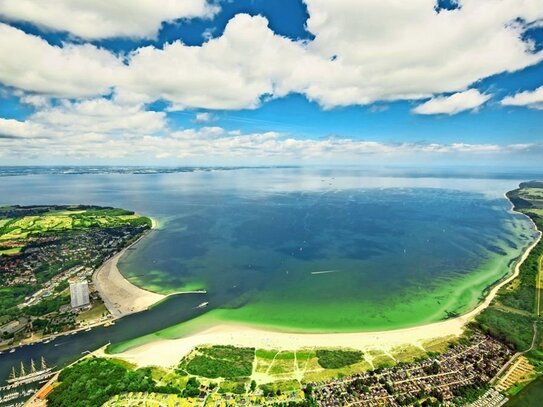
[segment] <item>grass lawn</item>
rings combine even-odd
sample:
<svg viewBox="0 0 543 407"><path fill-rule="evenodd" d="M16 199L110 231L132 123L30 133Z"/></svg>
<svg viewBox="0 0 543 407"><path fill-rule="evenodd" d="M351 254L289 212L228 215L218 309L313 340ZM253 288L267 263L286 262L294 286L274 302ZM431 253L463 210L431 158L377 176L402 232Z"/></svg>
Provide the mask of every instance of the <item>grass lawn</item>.
<svg viewBox="0 0 543 407"><path fill-rule="evenodd" d="M363 353L359 351L335 350L329 350L321 349L316 351L316 355L320 366L326 369L334 369L341 368L347 366L352 365L359 362L363 360Z"/></svg>
<svg viewBox="0 0 543 407"><path fill-rule="evenodd" d="M24 247L12 247L14 248L0 249L0 255L12 255L20 253L23 248Z"/></svg>
<svg viewBox="0 0 543 407"><path fill-rule="evenodd" d="M84 311L77 315L76 320L78 322L83 322L96 320L102 317L103 315L108 313L107 309L103 303L99 303L97 304L93 304L92 308L86 311Z"/></svg>
<svg viewBox="0 0 543 407"><path fill-rule="evenodd" d="M217 378L221 377L228 378L238 378L251 376L253 368L253 363L255 356L255 348L239 348L231 346L212 346L199 348L188 357L188 360L182 360L180 364L179 368L184 370L193 375L211 378Z"/></svg>

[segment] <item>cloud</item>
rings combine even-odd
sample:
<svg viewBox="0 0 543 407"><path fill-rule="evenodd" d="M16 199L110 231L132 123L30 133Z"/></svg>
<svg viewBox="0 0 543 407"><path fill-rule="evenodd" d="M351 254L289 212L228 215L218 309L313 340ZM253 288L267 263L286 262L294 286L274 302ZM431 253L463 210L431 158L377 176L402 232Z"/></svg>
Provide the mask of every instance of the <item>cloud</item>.
<svg viewBox="0 0 543 407"><path fill-rule="evenodd" d="M217 119L215 115L209 112L200 112L195 114L195 122L200 123L205 123L214 121Z"/></svg>
<svg viewBox="0 0 543 407"><path fill-rule="evenodd" d="M218 6L209 4L206 0L160 0L159 6L155 0L118 0L112 1L96 0L92 1L84 0L0 0L0 16L8 20L29 22L47 29L57 31L65 31L83 39L99 39L115 37L139 37L148 38L155 37L161 26L162 22L183 18L192 18L197 17L210 18L219 10Z"/></svg>
<svg viewBox="0 0 543 407"><path fill-rule="evenodd" d="M166 129L166 114L162 112L146 111L142 105L134 106L120 105L109 99L99 98L89 100L74 102L62 100L59 105L53 107L46 105L23 121L0 118L0 134L16 138L28 140L46 139L69 143L75 140L83 139L88 141L90 137L103 139L136 135L157 134Z"/></svg>
<svg viewBox="0 0 543 407"><path fill-rule="evenodd" d="M12 87L56 97L82 97L106 95L113 90L124 103L149 103L156 100L165 100L177 108L232 109L256 108L265 100L282 97L291 93L299 93L327 108L339 106L369 104L376 101L415 100L445 93L462 92L478 80L501 72L512 72L540 62L543 58L543 51L536 51L533 43L522 35L534 22L543 18L543 5L540 0L463 0L459 9L435 11L435 0L413 0L401 2L394 0L306 0L309 14L307 29L316 37L310 41L297 41L275 34L264 17L238 14L229 21L220 37L211 38L200 46L189 46L178 40L160 47L150 46L142 47L123 57L89 44L65 44L61 47L52 46L41 39L5 25L0 26L0 54L7 55L0 66L0 82Z"/></svg>
<svg viewBox="0 0 543 407"><path fill-rule="evenodd" d="M0 65L0 82L8 86L49 96L58 97L83 97L107 94L117 84L122 80L122 75L126 69L121 60L108 51L101 49L89 44L76 45L66 44L61 47L51 45L39 37L31 35L5 24L0 23L0 54L2 58Z"/></svg>
<svg viewBox="0 0 543 407"><path fill-rule="evenodd" d="M527 154L541 148L531 144L519 144L509 145L465 143L388 143L348 138L302 139L290 135L274 132L248 133L237 130L229 130L216 126L207 126L199 128L170 129L163 113L146 110L144 106L123 105L114 100L98 98L81 102L63 101L58 105L44 107L25 120L0 119L0 155L5 162L46 157L52 160L89 159L94 161L106 159L129 160L148 163L173 162L199 161L204 163L235 161L268 163L295 162L357 162L371 160L400 160L407 157L425 158L466 157L486 157L507 156L511 154Z"/></svg>
<svg viewBox="0 0 543 407"><path fill-rule="evenodd" d="M390 0L370 0L362 2L354 0L306 0L310 17L307 23L308 30L316 36L308 45L308 50L323 57L335 57L335 61L345 69L346 76L328 75L312 89L308 89L308 95L322 104L332 106L361 103L378 100L415 99L436 94L462 91L477 80L500 72L517 70L541 61L543 53L534 51L532 42L522 40L522 34L528 23L543 18L543 4L537 0L504 0L499 2L484 0L465 0L461 2L461 7L453 10L442 10L438 13L433 9L435 0L413 0L401 2ZM527 24L521 23L516 19L523 19Z"/></svg>
<svg viewBox="0 0 543 407"><path fill-rule="evenodd" d="M24 92L20 92L19 99L21 103L38 108L41 108L49 105L51 100L47 97L43 95L27 94L22 93Z"/></svg>
<svg viewBox="0 0 543 407"><path fill-rule="evenodd" d="M29 121L39 125L46 129L52 129L56 131L66 131L74 133L94 132L110 134L118 133L146 134L156 132L166 129L165 112L148 111L141 105L126 105L118 104L111 100L103 98L97 98L78 102L63 101L59 106L43 109L30 116Z"/></svg>
<svg viewBox="0 0 543 407"><path fill-rule="evenodd" d="M0 133L4 139L20 139L24 138L27 139L39 136L43 129L39 126L33 123L11 119L0 118Z"/></svg>
<svg viewBox="0 0 543 407"><path fill-rule="evenodd" d="M304 58L304 50L299 44L274 34L267 26L267 21L264 17L238 14L229 21L222 36L210 40L199 46L188 46L179 41L167 44L161 50L151 46L140 48L129 56L129 72L124 83L118 89L120 99L134 101L147 101L162 99L172 102L177 109L196 107L210 109L231 109L254 108L260 105L260 98L266 95L282 96L292 91L292 86L284 86L280 84L297 58ZM296 70L301 73L301 67Z"/></svg>
<svg viewBox="0 0 543 407"><path fill-rule="evenodd" d="M492 96L487 94L481 94L477 89L471 89L466 91L457 93L447 96L441 96L435 97L416 107L412 110L414 113L426 115L443 114L453 115L463 111L476 109L488 101Z"/></svg>
<svg viewBox="0 0 543 407"><path fill-rule="evenodd" d="M307 0L310 17L306 25L316 38L309 42L293 41L272 32L265 17L238 14L229 21L222 36L210 40L199 47L189 47L178 41L161 48L147 47L137 50L130 58L131 85L121 89L134 97L145 99L165 98L185 107L203 107L211 109L233 109L258 107L264 97L280 97L293 92L303 94L327 108L357 104L367 104L381 100L418 99L436 94L461 91L477 80L501 72L518 70L543 60L543 52L535 52L532 43L522 40L522 32L527 28L516 20L532 21L543 17L543 8L538 0L523 0L520 8L517 1L509 0L498 2L466 0L459 9L437 13L429 0L415 0L408 2L375 1L365 2L342 0L335 1Z"/></svg>
<svg viewBox="0 0 543 407"><path fill-rule="evenodd" d="M534 109L543 110L543 86L542 86L532 91L526 91L518 93L512 96L505 97L501 102L502 105L511 106L526 106Z"/></svg>

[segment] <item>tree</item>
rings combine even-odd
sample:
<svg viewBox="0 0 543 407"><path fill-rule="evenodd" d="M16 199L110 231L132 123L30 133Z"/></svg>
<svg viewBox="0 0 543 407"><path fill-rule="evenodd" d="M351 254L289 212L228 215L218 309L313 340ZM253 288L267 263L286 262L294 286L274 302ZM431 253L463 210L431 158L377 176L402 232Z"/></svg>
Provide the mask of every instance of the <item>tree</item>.
<svg viewBox="0 0 543 407"><path fill-rule="evenodd" d="M200 384L196 378L194 377L190 377L187 383L183 392L184 397L197 397L200 393Z"/></svg>

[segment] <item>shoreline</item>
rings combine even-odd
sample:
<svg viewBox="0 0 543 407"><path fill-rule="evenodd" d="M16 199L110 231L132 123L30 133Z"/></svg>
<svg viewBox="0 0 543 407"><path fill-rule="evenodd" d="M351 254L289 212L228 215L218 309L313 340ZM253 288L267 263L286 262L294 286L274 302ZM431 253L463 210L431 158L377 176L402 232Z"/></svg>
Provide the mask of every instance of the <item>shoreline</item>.
<svg viewBox="0 0 543 407"><path fill-rule="evenodd" d="M117 266L119 260L128 250L145 237L149 233L157 228L157 223L155 219L151 218L151 229L145 233L129 245L104 262L93 274L92 279L94 285L106 307L115 320L124 316L143 311L149 308L153 305L165 299L166 295L155 293L136 286L123 276Z"/></svg>
<svg viewBox="0 0 543 407"><path fill-rule="evenodd" d="M132 247L154 230L158 229L158 223L154 218L148 217L151 221L151 228L129 245L104 262L95 272L92 277L93 282L103 302L113 318L110 321L132 314L144 311L156 305L171 296L186 294L207 294L206 290L181 291L168 294L161 294L137 286L124 277L117 266L119 259Z"/></svg>
<svg viewBox="0 0 543 407"><path fill-rule="evenodd" d="M130 314L143 311L163 300L169 296L156 293L140 288L129 282L118 270L117 263L120 257L131 247L141 240L150 232L158 227L158 223L154 218L148 217L151 221L151 228L132 243L110 258L105 261L92 275L92 281L96 288L102 301L108 310L110 314L95 322L66 331L45 335L38 338L34 337L26 338L18 342L5 347L0 347L0 353L6 352L26 346L53 341L59 337L72 335L90 329L113 323L117 319ZM117 298L119 294L112 292L120 288L123 295L129 294L119 299ZM139 298L143 295L144 301L135 301L134 298ZM109 279L115 283L113 285L109 284ZM121 299L121 303L114 302Z"/></svg>
<svg viewBox="0 0 543 407"><path fill-rule="evenodd" d="M453 336L457 337L463 333L467 324L478 314L490 305L501 288L515 279L520 273L521 266L542 237L542 233L528 215L515 211L513 202L504 193L504 196L511 205L510 211L523 215L530 221L537 236L532 243L525 247L515 264L513 272L489 286L483 300L472 310L457 317L413 327L383 331L344 333L290 333L278 330L262 328L250 324L228 323L221 323L178 339L163 339L154 341L128 349L114 355L141 366L155 365L169 367L176 363L196 346L209 345L230 345L285 350L294 350L315 347L329 347L350 348L359 350L378 349L387 352L395 347L410 344L421 348L424 342L440 338Z"/></svg>

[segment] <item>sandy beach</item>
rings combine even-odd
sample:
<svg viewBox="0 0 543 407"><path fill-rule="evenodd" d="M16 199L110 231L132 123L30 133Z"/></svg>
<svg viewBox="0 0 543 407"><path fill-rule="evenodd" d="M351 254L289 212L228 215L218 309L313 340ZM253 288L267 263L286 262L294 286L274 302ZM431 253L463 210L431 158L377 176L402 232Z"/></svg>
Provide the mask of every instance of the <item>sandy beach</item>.
<svg viewBox="0 0 543 407"><path fill-rule="evenodd" d="M117 266L118 261L128 248L135 244L147 235L145 234L131 245L115 255L104 263L93 275L93 280L94 284L106 306L112 315L117 318L145 310L154 304L164 299L167 296L142 289L129 282L120 272ZM152 225L151 230L156 229L156 220L152 219Z"/></svg>

